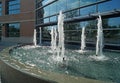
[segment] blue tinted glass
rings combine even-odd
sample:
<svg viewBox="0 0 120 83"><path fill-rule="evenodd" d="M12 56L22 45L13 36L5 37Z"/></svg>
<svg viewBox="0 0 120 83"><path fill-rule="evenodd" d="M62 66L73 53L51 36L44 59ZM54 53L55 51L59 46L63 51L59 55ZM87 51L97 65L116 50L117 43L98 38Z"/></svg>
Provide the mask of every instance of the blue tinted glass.
<svg viewBox="0 0 120 83"><path fill-rule="evenodd" d="M115 9L120 9L120 0L111 0L111 1L103 3L98 5L98 8L99 12L109 11Z"/></svg>
<svg viewBox="0 0 120 83"><path fill-rule="evenodd" d="M43 0L42 5L45 5L55 0Z"/></svg>
<svg viewBox="0 0 120 83"><path fill-rule="evenodd" d="M85 7L87 8L80 9L80 15L86 15L91 14L96 12L96 6L91 6L89 7Z"/></svg>
<svg viewBox="0 0 120 83"><path fill-rule="evenodd" d="M43 0L42 3L42 5L45 5L48 0Z"/></svg>
<svg viewBox="0 0 120 83"><path fill-rule="evenodd" d="M13 6L9 6L9 10L20 9L20 5L11 5Z"/></svg>
<svg viewBox="0 0 120 83"><path fill-rule="evenodd" d="M13 11L9 11L9 14L19 14L20 12L20 10L15 10Z"/></svg>
<svg viewBox="0 0 120 83"><path fill-rule="evenodd" d="M71 18L79 16L79 10L75 10L65 13L65 17L67 18Z"/></svg>
<svg viewBox="0 0 120 83"><path fill-rule="evenodd" d="M49 15L49 6L48 6L44 8L44 17L50 16Z"/></svg>
<svg viewBox="0 0 120 83"><path fill-rule="evenodd" d="M90 4L97 1L98 0L80 0L80 6L82 6Z"/></svg>
<svg viewBox="0 0 120 83"><path fill-rule="evenodd" d="M115 17L117 18L112 18L108 19L108 22L109 26L112 26L114 28L120 28L120 17ZM109 27L109 28L110 28L110 27Z"/></svg>
<svg viewBox="0 0 120 83"><path fill-rule="evenodd" d="M56 2L52 4L51 3L49 10L50 8L50 15L56 14L57 12L56 13L57 7Z"/></svg>
<svg viewBox="0 0 120 83"><path fill-rule="evenodd" d="M56 21L56 16L52 16L54 17L50 17L50 22L55 21Z"/></svg>
<svg viewBox="0 0 120 83"><path fill-rule="evenodd" d="M9 0L9 5L17 4L20 3L20 0L11 0L10 2Z"/></svg>
<svg viewBox="0 0 120 83"><path fill-rule="evenodd" d="M49 18L45 18L44 21L44 23L48 23L49 22Z"/></svg>
<svg viewBox="0 0 120 83"><path fill-rule="evenodd" d="M14 23L16 24L9 24L9 27L20 28L20 24L18 23Z"/></svg>
<svg viewBox="0 0 120 83"><path fill-rule="evenodd" d="M20 0L11 0L7 3L9 4L8 10L8 14L16 14L20 13Z"/></svg>
<svg viewBox="0 0 120 83"><path fill-rule="evenodd" d="M67 9L72 9L76 8L80 6L80 4L79 0L67 0Z"/></svg>
<svg viewBox="0 0 120 83"><path fill-rule="evenodd" d="M61 9L61 11L65 11L67 9L66 0L60 0L58 1L57 2L57 11L58 13Z"/></svg>

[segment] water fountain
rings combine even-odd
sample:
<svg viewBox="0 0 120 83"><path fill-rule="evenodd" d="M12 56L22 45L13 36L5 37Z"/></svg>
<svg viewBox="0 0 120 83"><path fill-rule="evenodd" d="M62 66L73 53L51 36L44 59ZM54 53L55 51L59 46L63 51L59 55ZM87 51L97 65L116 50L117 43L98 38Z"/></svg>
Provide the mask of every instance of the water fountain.
<svg viewBox="0 0 120 83"><path fill-rule="evenodd" d="M86 39L85 34L85 27L82 28L81 41L81 50L78 51L81 53L87 52L85 50L86 45L85 40Z"/></svg>
<svg viewBox="0 0 120 83"><path fill-rule="evenodd" d="M51 47L53 55L52 57L51 55L52 61L53 59L55 64L56 62L58 66L59 65L63 66L64 63L64 65L68 64L64 61L66 61L66 59L64 55L65 50L64 45L64 30L63 26L64 22L63 24L64 18L64 14L63 16L62 11L59 12L58 21L58 39L57 37L57 33L56 28L52 28L51 31ZM58 45L57 42L57 38L58 40Z"/></svg>
<svg viewBox="0 0 120 83"><path fill-rule="evenodd" d="M36 39L36 29L34 29L34 31L33 42L34 46L38 45L37 44Z"/></svg>
<svg viewBox="0 0 120 83"><path fill-rule="evenodd" d="M103 50L102 52L103 48L103 35L102 22L101 16L99 15L97 27L98 27L97 33L97 37L96 48L96 56L102 56L103 54Z"/></svg>
<svg viewBox="0 0 120 83"><path fill-rule="evenodd" d="M99 15L97 27L98 27L97 32L97 36L96 49L96 56L91 56L92 58L99 61L100 60L108 60L108 57L105 57L103 54L103 47L104 47L103 43L103 39L104 39L103 35L102 22L101 16Z"/></svg>
<svg viewBox="0 0 120 83"><path fill-rule="evenodd" d="M5 63L9 63L10 68L12 68L18 72L18 70L21 72L25 73L23 76L27 74L29 74L29 75L46 81L48 81L44 83L77 83L81 82L84 83L106 83L106 81L109 83L110 83L114 82L119 83L120 75L120 66L119 68L120 63L120 59L119 52L104 51L104 56L102 51L103 47L103 38L102 23L101 16L99 16L98 21L98 29L97 38L96 51L93 50L89 53L85 54L76 52L77 51L72 49L66 48L65 50L64 45L64 36L63 23L64 17L61 11L58 17L58 34L57 36L57 32L56 28L52 28L51 33L51 40L52 38L51 45L53 46L43 46L31 48L32 46L27 49L26 48L28 46L18 46L14 48L13 47L1 52L2 56L0 56L0 57ZM85 48L85 28L83 28L81 38L82 38L81 41L82 45L81 46L81 50L84 50ZM50 49L52 48L53 53L52 53L47 50L52 50ZM14 73L8 75L17 75L18 78L18 74L12 74ZM24 81L20 83L29 83ZM35 39L34 40L34 45L36 45L35 40ZM57 39L58 36L58 45L57 42L56 44ZM4 71L7 69L5 68L2 70ZM34 38L35 38L36 38L35 35L34 33ZM8 76L6 73L6 77ZM36 31L33 32L36 33ZM67 66L66 64L67 61ZM33 81L28 81L31 82ZM62 63L62 67L61 65Z"/></svg>
<svg viewBox="0 0 120 83"><path fill-rule="evenodd" d="M57 33L56 28L54 28L52 27L51 31L50 35L51 33L51 47L53 55L56 53L57 45Z"/></svg>
<svg viewBox="0 0 120 83"><path fill-rule="evenodd" d="M65 51L64 44L64 30L63 26L64 16L62 13L62 11L60 11L58 18L58 34L59 38L57 52L58 52L58 56L63 57L61 58L65 57L64 54L64 49Z"/></svg>

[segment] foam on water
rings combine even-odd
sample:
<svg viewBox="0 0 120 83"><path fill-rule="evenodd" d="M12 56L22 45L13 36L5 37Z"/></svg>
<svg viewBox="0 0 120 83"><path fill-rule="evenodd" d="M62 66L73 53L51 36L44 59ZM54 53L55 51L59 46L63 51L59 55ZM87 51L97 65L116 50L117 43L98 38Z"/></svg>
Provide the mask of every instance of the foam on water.
<svg viewBox="0 0 120 83"><path fill-rule="evenodd" d="M22 48L26 50L35 48L40 47L42 46L36 45L27 45L22 47Z"/></svg>
<svg viewBox="0 0 120 83"><path fill-rule="evenodd" d="M109 58L103 55L99 56L93 55L88 57L96 61L104 61L109 60Z"/></svg>
<svg viewBox="0 0 120 83"><path fill-rule="evenodd" d="M85 27L82 28L81 41L81 50L80 51L81 53L84 52L86 46L85 39L86 39L85 34Z"/></svg>

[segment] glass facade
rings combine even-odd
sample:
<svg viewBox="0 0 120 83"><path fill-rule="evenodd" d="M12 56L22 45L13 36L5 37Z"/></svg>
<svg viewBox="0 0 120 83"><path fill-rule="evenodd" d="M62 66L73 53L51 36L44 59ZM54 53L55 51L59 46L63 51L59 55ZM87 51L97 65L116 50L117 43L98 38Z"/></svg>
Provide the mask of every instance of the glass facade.
<svg viewBox="0 0 120 83"><path fill-rule="evenodd" d="M6 24L7 30L7 37L20 37L20 23L8 23L10 24Z"/></svg>
<svg viewBox="0 0 120 83"><path fill-rule="evenodd" d="M0 16L2 16L2 3L0 1Z"/></svg>
<svg viewBox="0 0 120 83"><path fill-rule="evenodd" d="M6 14L10 14L8 15L13 14L19 14L20 12L20 0L11 0L7 1L7 9Z"/></svg>
<svg viewBox="0 0 120 83"><path fill-rule="evenodd" d="M101 20L103 20L103 26L105 41L104 39L105 44L111 44L120 45L120 14L119 9L120 11L120 4L119 6L120 1L116 0L79 0L36 0L36 27L42 27L42 40L50 40L50 33L51 27L56 27L57 29L57 20L59 11L62 10L64 15L65 15L65 21L67 20L71 20L65 23L64 24L65 41L68 42L76 42L80 43L81 35L81 31L82 27L86 27L86 39L87 43L96 43L97 25L97 17L94 18L94 15L93 18L95 19L83 19L81 20L82 17L88 17L92 15L93 14L97 14L102 13L100 14L108 13L108 15L102 17L105 17ZM109 12L113 13L115 12L117 11L119 12L118 15L109 15ZM81 19L77 21L72 19L78 18Z"/></svg>

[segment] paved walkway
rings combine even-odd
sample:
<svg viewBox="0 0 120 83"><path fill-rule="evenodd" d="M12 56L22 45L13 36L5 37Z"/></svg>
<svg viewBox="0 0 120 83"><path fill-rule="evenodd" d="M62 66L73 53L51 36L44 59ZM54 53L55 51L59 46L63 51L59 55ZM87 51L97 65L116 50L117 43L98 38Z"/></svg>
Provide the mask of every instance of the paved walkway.
<svg viewBox="0 0 120 83"><path fill-rule="evenodd" d="M7 42L0 42L0 52L1 50L13 45L16 45L16 43L10 42L11 43Z"/></svg>

